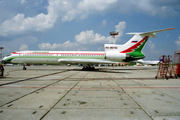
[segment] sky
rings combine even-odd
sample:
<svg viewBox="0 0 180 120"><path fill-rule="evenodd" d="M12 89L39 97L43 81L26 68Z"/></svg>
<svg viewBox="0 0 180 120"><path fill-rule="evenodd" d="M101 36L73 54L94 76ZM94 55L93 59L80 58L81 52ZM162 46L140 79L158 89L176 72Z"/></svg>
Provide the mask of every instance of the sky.
<svg viewBox="0 0 180 120"><path fill-rule="evenodd" d="M150 38L142 51L146 56L145 60L158 60L161 55L172 55L173 57L175 51L180 49L180 0L0 0L0 47L4 47L2 52L4 57L5 56L15 51L30 50L38 50L45 51L49 50L56 51L94 51L104 51L104 44L125 44L132 36L125 33L134 32L144 32L168 28L176 28L176 29L159 33L157 33L156 38ZM119 35L114 39L108 33L112 31L118 31Z"/></svg>

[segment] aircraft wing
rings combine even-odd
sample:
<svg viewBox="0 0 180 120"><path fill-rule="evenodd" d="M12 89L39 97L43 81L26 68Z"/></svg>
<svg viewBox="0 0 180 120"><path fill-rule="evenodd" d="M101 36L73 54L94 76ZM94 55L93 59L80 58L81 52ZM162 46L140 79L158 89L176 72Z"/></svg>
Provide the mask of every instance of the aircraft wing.
<svg viewBox="0 0 180 120"><path fill-rule="evenodd" d="M101 59L59 59L58 62L61 63L72 63L85 64L113 64L117 62L114 62Z"/></svg>
<svg viewBox="0 0 180 120"><path fill-rule="evenodd" d="M157 64L161 61L152 61L153 64Z"/></svg>

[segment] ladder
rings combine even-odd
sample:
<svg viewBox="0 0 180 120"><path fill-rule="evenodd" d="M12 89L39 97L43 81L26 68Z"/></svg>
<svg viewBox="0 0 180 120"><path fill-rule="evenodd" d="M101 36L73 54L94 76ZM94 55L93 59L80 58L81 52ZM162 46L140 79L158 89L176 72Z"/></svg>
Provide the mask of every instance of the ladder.
<svg viewBox="0 0 180 120"><path fill-rule="evenodd" d="M172 78L174 77L177 78L176 72L174 66L172 64L172 56L168 55L162 55L161 57L160 55L159 61L160 59L159 67L157 73L158 74L154 77L157 79L159 77L168 79L169 77Z"/></svg>

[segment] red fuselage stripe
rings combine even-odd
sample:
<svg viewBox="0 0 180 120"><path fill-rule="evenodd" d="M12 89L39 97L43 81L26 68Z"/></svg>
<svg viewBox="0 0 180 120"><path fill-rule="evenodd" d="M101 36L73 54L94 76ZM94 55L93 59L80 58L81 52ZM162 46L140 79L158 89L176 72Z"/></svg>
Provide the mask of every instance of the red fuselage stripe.
<svg viewBox="0 0 180 120"><path fill-rule="evenodd" d="M20 53L14 52L11 54L60 54L67 55L65 54L70 55L70 54L73 55L71 54L78 55L104 55L104 53Z"/></svg>

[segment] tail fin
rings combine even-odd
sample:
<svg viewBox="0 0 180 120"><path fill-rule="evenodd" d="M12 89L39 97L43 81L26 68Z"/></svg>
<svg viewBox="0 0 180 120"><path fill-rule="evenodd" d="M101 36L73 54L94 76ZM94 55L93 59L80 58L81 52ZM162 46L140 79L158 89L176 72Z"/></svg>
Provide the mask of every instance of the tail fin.
<svg viewBox="0 0 180 120"><path fill-rule="evenodd" d="M129 41L122 45L109 44L105 44L104 47L106 52L109 51L118 51L119 53L123 53L127 55L125 56L129 58L125 61L128 61L135 60L144 58L145 56L142 52L142 50L144 47L146 43L149 38L155 38L156 33L174 29L176 28L170 28L166 29L159 30L147 32L132 33L128 33L126 34L134 35Z"/></svg>
<svg viewBox="0 0 180 120"><path fill-rule="evenodd" d="M135 60L136 59L141 59L145 57L145 56L142 52L142 50L144 47L146 43L149 38L149 37L153 38L157 37L156 36L155 37L156 33L165 31L170 30L176 29L174 28L167 28L169 29L165 29L153 31L140 33L128 33L126 34L134 35L128 42L123 45L121 50L120 53L125 53Z"/></svg>

